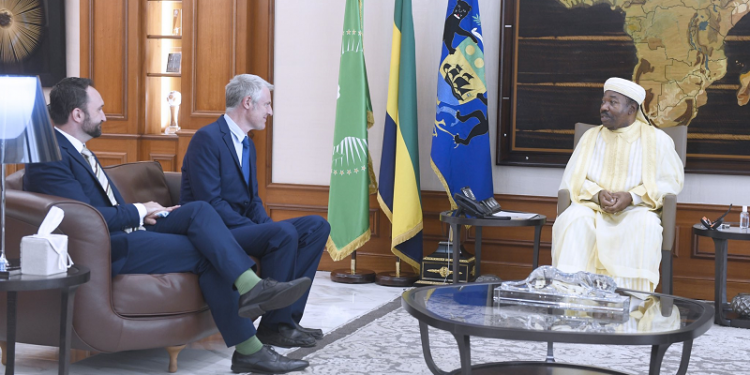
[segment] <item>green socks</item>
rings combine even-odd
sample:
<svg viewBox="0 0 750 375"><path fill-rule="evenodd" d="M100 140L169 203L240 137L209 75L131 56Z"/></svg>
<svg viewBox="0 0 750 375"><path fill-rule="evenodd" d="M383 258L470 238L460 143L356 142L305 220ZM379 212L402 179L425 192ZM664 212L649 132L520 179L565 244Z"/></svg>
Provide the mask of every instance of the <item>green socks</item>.
<svg viewBox="0 0 750 375"><path fill-rule="evenodd" d="M235 346L235 350L239 353L243 355L248 355L256 353L262 349L263 345L259 339L255 335L247 340Z"/></svg>
<svg viewBox="0 0 750 375"><path fill-rule="evenodd" d="M240 275L234 283L240 295L246 293L258 284L261 280L251 268ZM256 353L262 349L263 345L259 339L254 335L247 340L235 346L235 350L242 355L248 355Z"/></svg>
<svg viewBox="0 0 750 375"><path fill-rule="evenodd" d="M252 269L248 269L248 270L241 274L234 283L240 295L244 294L251 290L254 286L258 284L261 280L255 273Z"/></svg>

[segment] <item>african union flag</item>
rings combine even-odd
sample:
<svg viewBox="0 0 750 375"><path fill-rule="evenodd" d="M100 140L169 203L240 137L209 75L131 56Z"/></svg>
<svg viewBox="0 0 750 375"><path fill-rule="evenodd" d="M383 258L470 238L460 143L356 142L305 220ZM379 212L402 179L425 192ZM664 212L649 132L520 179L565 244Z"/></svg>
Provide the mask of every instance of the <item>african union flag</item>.
<svg viewBox="0 0 750 375"><path fill-rule="evenodd" d="M380 171L378 200L382 209L392 223L392 252L402 260L419 270L422 258L422 230L423 226L420 187L416 83L415 47L411 0L396 0L392 44L389 84L383 143L383 148Z"/></svg>
<svg viewBox="0 0 750 375"><path fill-rule="evenodd" d="M477 0L449 0L444 28L443 45L438 75L438 90L431 153L431 165L448 193L452 206L456 207L452 195L465 186L470 186L479 201L491 197L493 193L486 88L483 47L480 18Z"/></svg>
<svg viewBox="0 0 750 375"><path fill-rule="evenodd" d="M336 261L342 260L370 239L369 210L369 194L376 191L375 180L368 145L367 129L374 123L367 79L363 47L362 6L363 0L347 0L342 38L334 135L334 142L328 212L328 220L331 226L331 232L326 247L332 259Z"/></svg>

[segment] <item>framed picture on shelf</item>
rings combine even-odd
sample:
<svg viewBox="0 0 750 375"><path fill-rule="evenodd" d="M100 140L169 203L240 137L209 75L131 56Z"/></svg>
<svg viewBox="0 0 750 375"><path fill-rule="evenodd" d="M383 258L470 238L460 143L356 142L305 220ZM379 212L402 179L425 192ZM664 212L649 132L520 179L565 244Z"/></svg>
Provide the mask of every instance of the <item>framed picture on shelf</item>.
<svg viewBox="0 0 750 375"><path fill-rule="evenodd" d="M167 73L178 73L180 72L181 64L181 54L180 52L177 52L173 53L169 53L168 56L166 70Z"/></svg>

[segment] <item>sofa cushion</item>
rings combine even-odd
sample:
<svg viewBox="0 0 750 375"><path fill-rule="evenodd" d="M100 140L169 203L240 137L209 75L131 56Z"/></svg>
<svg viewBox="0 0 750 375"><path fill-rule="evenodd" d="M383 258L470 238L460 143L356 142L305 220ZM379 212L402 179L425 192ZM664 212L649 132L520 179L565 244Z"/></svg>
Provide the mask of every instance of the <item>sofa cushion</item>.
<svg viewBox="0 0 750 375"><path fill-rule="evenodd" d="M200 289L197 275L189 273L173 273L169 274L156 274L152 275L136 274L118 275L113 280L112 291L114 310L122 316L160 316L175 315L198 312L208 309Z"/></svg>
<svg viewBox="0 0 750 375"><path fill-rule="evenodd" d="M153 161L127 163L113 166L105 167L106 172L112 182L117 188L127 203L138 203L154 201L165 207L169 207L178 204L178 202L172 202L172 198L160 163Z"/></svg>

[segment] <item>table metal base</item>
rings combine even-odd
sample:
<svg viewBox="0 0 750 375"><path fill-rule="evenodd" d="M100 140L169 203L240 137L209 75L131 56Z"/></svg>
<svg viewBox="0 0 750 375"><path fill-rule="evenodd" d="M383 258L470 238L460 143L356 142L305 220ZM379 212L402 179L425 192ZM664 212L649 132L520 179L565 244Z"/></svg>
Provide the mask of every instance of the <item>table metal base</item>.
<svg viewBox="0 0 750 375"><path fill-rule="evenodd" d="M471 374L478 375L573 375L628 375L630 374L610 370L591 367L568 364L541 362L498 362L472 366L471 370ZM461 374L461 369L458 369L448 374L453 375Z"/></svg>
<svg viewBox="0 0 750 375"><path fill-rule="evenodd" d="M428 324L420 320L419 324L421 340L425 362L432 373L436 375L461 374L463 375L480 374L548 375L594 375L605 374L622 375L626 373L592 367L572 364L555 363L552 353L552 343L548 343L547 362L498 362L471 366L471 337L454 333L453 334L458 346L461 364L461 368L450 372L446 372L438 368L432 357L429 336ZM649 375L660 375L664 356L671 343L661 345L652 345L649 367ZM686 375L692 349L693 340L685 340L683 344L680 366L676 375Z"/></svg>

